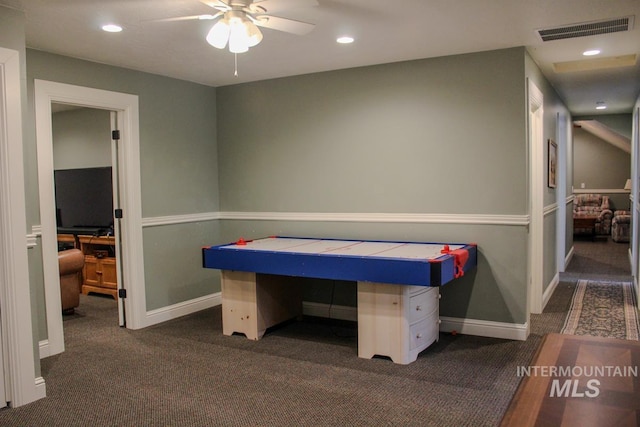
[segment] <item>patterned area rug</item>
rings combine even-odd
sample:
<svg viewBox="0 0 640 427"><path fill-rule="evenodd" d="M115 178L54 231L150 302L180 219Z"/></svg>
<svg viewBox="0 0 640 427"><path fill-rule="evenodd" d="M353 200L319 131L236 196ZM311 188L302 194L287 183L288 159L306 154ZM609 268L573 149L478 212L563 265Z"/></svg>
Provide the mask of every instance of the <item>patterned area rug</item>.
<svg viewBox="0 0 640 427"><path fill-rule="evenodd" d="M584 280L579 280L573 298L571 306L561 333L575 335L587 335L632 340L639 340L640 335L637 309L631 282L604 282Z"/></svg>

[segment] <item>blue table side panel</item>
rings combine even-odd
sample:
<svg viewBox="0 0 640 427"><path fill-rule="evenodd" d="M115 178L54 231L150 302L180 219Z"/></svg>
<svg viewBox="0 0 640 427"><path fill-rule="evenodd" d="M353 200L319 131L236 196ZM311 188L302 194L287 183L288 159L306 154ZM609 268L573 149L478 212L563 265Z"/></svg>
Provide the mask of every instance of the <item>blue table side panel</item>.
<svg viewBox="0 0 640 427"><path fill-rule="evenodd" d="M325 256L314 254L306 254L226 249L213 247L203 249L204 267L225 270L245 271L259 273L338 280L360 281L431 286L431 264L427 261L414 261L402 259L388 259L342 256Z"/></svg>
<svg viewBox="0 0 640 427"><path fill-rule="evenodd" d="M310 254L267 251L239 250L223 245L203 249L203 267L208 268L254 272L259 273L341 280L363 281L424 286L441 286L455 279L455 261L453 256L443 256L436 262L421 260ZM463 269L466 273L477 266L477 246L468 244L465 248L469 251L469 258Z"/></svg>

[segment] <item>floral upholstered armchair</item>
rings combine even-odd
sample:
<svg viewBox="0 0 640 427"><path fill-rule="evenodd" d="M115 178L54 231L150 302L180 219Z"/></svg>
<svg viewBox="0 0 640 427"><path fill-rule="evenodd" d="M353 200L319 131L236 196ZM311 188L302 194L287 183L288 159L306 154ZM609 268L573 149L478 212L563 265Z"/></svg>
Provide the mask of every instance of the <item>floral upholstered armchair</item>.
<svg viewBox="0 0 640 427"><path fill-rule="evenodd" d="M612 221L611 231L612 235L612 240L615 242L630 242L630 228L631 216L629 211L617 210L614 214Z"/></svg>
<svg viewBox="0 0 640 427"><path fill-rule="evenodd" d="M598 194L578 194L575 198L573 217L581 217L596 216L595 229L595 235L610 235L611 231L611 225L613 213L610 208L609 197ZM586 230L574 229L574 233L578 234L582 232L591 232L591 230Z"/></svg>

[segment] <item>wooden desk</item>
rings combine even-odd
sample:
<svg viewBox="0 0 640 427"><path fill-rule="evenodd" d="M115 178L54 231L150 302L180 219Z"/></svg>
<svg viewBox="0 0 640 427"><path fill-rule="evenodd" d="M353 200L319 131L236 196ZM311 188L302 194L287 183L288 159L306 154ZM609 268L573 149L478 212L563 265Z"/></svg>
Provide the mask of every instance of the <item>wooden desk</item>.
<svg viewBox="0 0 640 427"><path fill-rule="evenodd" d="M85 254L85 265L83 271L84 280L82 287L82 293L86 295L91 292L110 295L117 300L117 274L115 252L115 237L111 236L103 236L99 237L91 236L78 236L81 251Z"/></svg>
<svg viewBox="0 0 640 427"><path fill-rule="evenodd" d="M524 377L501 423L501 427L514 426L520 427L529 426L640 426L640 342L597 337L554 334L548 334L543 340L530 366L531 370L528 374L519 373ZM561 368L565 370L564 375L559 375ZM552 367L557 368L554 376Z"/></svg>
<svg viewBox="0 0 640 427"><path fill-rule="evenodd" d="M573 216L573 223L574 235L576 230L581 229L586 229L590 230L591 239L595 239L596 233L596 222L598 218L597 216Z"/></svg>
<svg viewBox="0 0 640 427"><path fill-rule="evenodd" d="M76 238L76 236L72 234L57 234L57 240L59 244L64 244L73 245L73 248L77 248L78 244Z"/></svg>

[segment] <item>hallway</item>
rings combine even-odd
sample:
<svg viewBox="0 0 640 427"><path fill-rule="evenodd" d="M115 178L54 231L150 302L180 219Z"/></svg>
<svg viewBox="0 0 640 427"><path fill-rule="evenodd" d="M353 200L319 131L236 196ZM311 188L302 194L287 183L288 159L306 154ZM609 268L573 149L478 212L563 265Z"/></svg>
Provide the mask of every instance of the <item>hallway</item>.
<svg viewBox="0 0 640 427"><path fill-rule="evenodd" d="M566 281L576 281L582 279L610 281L632 281L628 243L619 243L613 242L610 238L606 241L592 241L577 239L574 242L574 254L565 272L560 275L561 280Z"/></svg>

